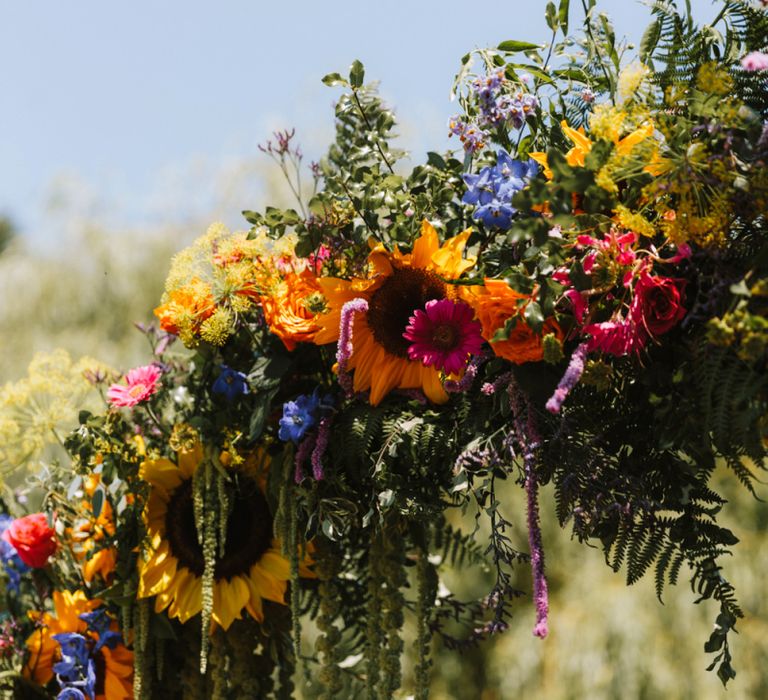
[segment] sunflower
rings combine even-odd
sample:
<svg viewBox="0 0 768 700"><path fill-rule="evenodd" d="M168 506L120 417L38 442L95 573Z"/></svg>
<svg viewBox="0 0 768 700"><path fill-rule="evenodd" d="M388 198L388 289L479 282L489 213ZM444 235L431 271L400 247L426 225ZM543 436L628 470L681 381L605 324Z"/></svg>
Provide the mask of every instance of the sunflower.
<svg viewBox="0 0 768 700"><path fill-rule="evenodd" d="M184 622L202 611L204 559L203 550L198 541L193 504L192 476L203 459L203 448L197 443L191 450L177 452L177 464L165 458L145 461L141 466L140 475L151 487L144 513L149 539L149 546L140 565L139 598L155 596L155 611L160 612L167 608L169 616ZM280 553L280 542L273 537L272 518L263 491L264 457L254 457L236 468L238 490L232 501L226 536L226 551L215 563L212 620L226 630L246 610L256 620L263 621L263 599L284 604L291 565ZM311 575L303 564L299 571L304 575Z"/></svg>
<svg viewBox="0 0 768 700"><path fill-rule="evenodd" d="M356 314L352 325L353 349L346 368L354 371L354 391L370 390L370 403L375 406L393 389L421 389L434 403L444 403L449 398L442 385L439 370L408 358L409 342L403 335L415 310L423 310L428 301L459 297L459 292L444 280L456 279L475 264L475 258L463 259L462 254L472 230L467 230L448 240L441 247L434 227L425 220L422 224L420 237L416 240L411 253L403 254L396 248L390 253L379 243L370 253L369 262L372 273L369 278L346 280L335 278L318 279L329 310L315 321L320 328L313 341L318 345L339 340L341 311L345 303L361 297L369 303L365 314Z"/></svg>
<svg viewBox="0 0 768 700"><path fill-rule="evenodd" d="M47 685L54 677L53 665L60 659L60 646L53 636L62 633L76 633L94 639L93 633L88 631L88 624L78 616L90 612L104 604L100 599L88 599L84 591L55 591L53 597L55 614L34 612L29 614L39 619L40 627L30 635L26 642L29 658L23 670L26 677L43 686ZM96 675L96 700L128 700L133 697L133 653L122 644L117 644L113 650L104 644L94 656ZM118 627L113 623L114 631Z"/></svg>

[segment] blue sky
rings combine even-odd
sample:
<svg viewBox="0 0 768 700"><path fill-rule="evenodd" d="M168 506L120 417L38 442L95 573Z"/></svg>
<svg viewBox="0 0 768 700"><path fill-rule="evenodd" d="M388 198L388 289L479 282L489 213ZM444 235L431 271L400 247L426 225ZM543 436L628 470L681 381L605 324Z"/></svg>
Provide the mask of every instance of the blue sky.
<svg viewBox="0 0 768 700"><path fill-rule="evenodd" d="M398 113L406 146L417 152L446 147L446 121L455 108L447 97L461 55L474 48L496 45L504 39L547 41L543 0L483 4L443 0L375 2L368 0L306 0L278 3L232 0L219 3L190 0L137 0L131 3L42 0L34 3L6 2L0 6L0 134L0 211L12 216L24 234L46 238L55 235L57 224L45 209L56 180L76 181L89 198L110 202L119 217L131 223L169 214L154 206L176 174L201 192L188 192L192 202L205 190L206 173L258 154L256 146L282 125L295 127L309 155L317 155L332 131L332 103L336 92L319 83L325 72L344 71L355 57L364 61L368 77L381 80L381 91ZM598 5L612 17L618 33L637 41L648 22L648 11L636 0L601 0ZM714 15L710 0L693 0L702 20ZM578 0L572 0L572 25L576 24Z"/></svg>

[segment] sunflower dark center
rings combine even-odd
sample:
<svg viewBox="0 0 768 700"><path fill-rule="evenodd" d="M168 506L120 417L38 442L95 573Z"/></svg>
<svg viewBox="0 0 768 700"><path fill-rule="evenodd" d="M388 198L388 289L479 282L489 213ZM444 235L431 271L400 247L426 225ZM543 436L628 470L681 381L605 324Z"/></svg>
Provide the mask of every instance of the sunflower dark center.
<svg viewBox="0 0 768 700"><path fill-rule="evenodd" d="M440 324L434 328L432 336L432 341L435 347L446 352L452 350L457 346L459 338L459 334L456 327L450 324Z"/></svg>
<svg viewBox="0 0 768 700"><path fill-rule="evenodd" d="M445 283L434 273L426 270L407 268L396 269L374 293L369 301L369 307L366 315L367 321L374 338L388 353L407 360L410 342L402 337L415 310L423 309L428 301L446 298Z"/></svg>
<svg viewBox="0 0 768 700"><path fill-rule="evenodd" d="M270 547L272 538L272 521L267 502L255 481L240 474L238 488L231 501L231 508L227 526L225 554L216 561L214 576L216 580L229 579L242 574L247 575L250 569ZM204 557L202 548L197 539L191 480L185 480L173 493L169 501L165 520L166 534L172 554L178 561L180 566L186 567L197 576L202 576L204 569Z"/></svg>
<svg viewBox="0 0 768 700"><path fill-rule="evenodd" d="M107 668L106 661L103 651L101 649L93 656L94 664L95 680L94 691L96 696L103 695L105 694L105 685Z"/></svg>

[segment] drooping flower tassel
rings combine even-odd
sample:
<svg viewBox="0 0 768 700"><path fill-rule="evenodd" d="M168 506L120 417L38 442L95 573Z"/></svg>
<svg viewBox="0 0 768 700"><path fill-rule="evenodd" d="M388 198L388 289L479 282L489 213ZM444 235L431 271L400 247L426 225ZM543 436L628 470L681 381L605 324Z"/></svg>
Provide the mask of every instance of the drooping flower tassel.
<svg viewBox="0 0 768 700"><path fill-rule="evenodd" d="M543 549L538 504L538 484L535 471L536 461L536 452L541 440L530 403L513 378L508 387L508 393L514 417L514 433L523 450L523 459L525 478L524 486L527 498L527 524L533 583L533 593L536 612L536 622L532 633L541 639L548 635L548 587L545 575ZM527 423L523 422L523 410L527 412Z"/></svg>
<svg viewBox="0 0 768 700"><path fill-rule="evenodd" d="M568 366L557 388L546 404L546 409L552 413L556 414L560 412L562 405L569 394L579 381L584 371L587 355L588 344L585 342L578 346L574 351L572 355Z"/></svg>
<svg viewBox="0 0 768 700"><path fill-rule="evenodd" d="M534 635L540 638L545 638L548 633L548 586L545 574L544 560L538 504L538 484L535 472L535 450L540 443L540 439L532 412L529 407L527 426L527 440L524 452L525 482L525 487L527 498L527 515L528 533L533 579L533 592L536 611L536 623L533 631Z"/></svg>
<svg viewBox="0 0 768 700"><path fill-rule="evenodd" d="M337 365L338 381L348 398L353 395L353 384L351 375L347 372L347 364L352 354L353 325L355 313L365 313L368 309L368 301L362 298L357 298L343 304L340 316L340 331L337 349Z"/></svg>

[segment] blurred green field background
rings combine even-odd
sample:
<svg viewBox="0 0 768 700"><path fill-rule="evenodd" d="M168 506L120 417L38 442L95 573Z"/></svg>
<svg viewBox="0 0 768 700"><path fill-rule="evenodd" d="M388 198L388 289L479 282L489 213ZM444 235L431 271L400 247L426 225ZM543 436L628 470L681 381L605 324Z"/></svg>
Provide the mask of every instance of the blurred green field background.
<svg viewBox="0 0 768 700"><path fill-rule="evenodd" d="M733 648L737 677L726 692L714 674L704 671L710 659L702 650L717 612L713 604L693 605L695 598L682 571L680 586L666 590L663 606L655 597L652 576L627 589L622 574L614 574L605 564L600 552L571 540L555 523L552 492L545 488L541 496L544 541L551 595L550 637L542 641L531 635L535 615L529 598L520 598L510 631L469 652L455 654L434 646L433 697L460 700L497 700L520 697L529 700L633 699L695 700L726 697L732 700L768 698L768 605L763 589L768 578L768 506L753 499L728 472L721 475L723 489L730 500L723 523L741 539L734 558L723 563L740 597L747 618L739 622ZM22 378L34 353L62 347L74 358L87 354L121 370L149 361L149 347L132 322L151 322L151 311L159 302L171 255L200 236L221 211L236 213L243 206L256 207L245 184L259 174L263 199L279 206L287 196L278 180L257 173L261 168L242 167L224 184L214 210L186 220L169 216L166 223L126 231L61 202L51 216L68 222L65 235L44 245L14 236L0 253L0 384ZM466 569L447 574L444 584L459 597L483 596L492 584L488 571ZM526 549L524 498L521 492L510 488L503 503L504 516L516 523L515 542L520 549ZM519 569L518 587L530 591L529 570ZM758 492L768 501L768 489L761 486Z"/></svg>

